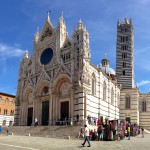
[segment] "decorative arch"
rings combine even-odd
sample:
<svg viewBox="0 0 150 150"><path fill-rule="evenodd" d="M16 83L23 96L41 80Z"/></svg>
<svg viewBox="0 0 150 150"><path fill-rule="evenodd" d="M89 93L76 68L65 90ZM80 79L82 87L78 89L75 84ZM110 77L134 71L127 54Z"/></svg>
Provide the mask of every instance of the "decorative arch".
<svg viewBox="0 0 150 150"><path fill-rule="evenodd" d="M115 102L117 102L117 106L120 107L120 93L118 91L117 95L117 99L116 97L117 101Z"/></svg>
<svg viewBox="0 0 150 150"><path fill-rule="evenodd" d="M28 100L28 102L32 100L33 94L33 90L32 86L27 86L24 90L23 95L23 99L24 101Z"/></svg>
<svg viewBox="0 0 150 150"><path fill-rule="evenodd" d="M42 80L41 83L40 81L36 87L36 93L39 95L37 96L41 96L49 93L50 84L49 81L45 80Z"/></svg>
<svg viewBox="0 0 150 150"><path fill-rule="evenodd" d="M128 93L125 97L125 107L126 109L130 109L131 107L131 97Z"/></svg>
<svg viewBox="0 0 150 150"><path fill-rule="evenodd" d="M104 80L103 85L103 100L106 101L106 91L107 85L106 87L106 82Z"/></svg>
<svg viewBox="0 0 150 150"><path fill-rule="evenodd" d="M62 74L60 75L55 79L53 84L54 90L55 92L60 94L62 96L69 95L70 91L71 83L70 77L69 76L65 74Z"/></svg>
<svg viewBox="0 0 150 150"><path fill-rule="evenodd" d="M9 104L9 100L10 99L6 98L5 103L6 105Z"/></svg>
<svg viewBox="0 0 150 150"><path fill-rule="evenodd" d="M114 105L114 89L112 87L111 92L111 104Z"/></svg>
<svg viewBox="0 0 150 150"><path fill-rule="evenodd" d="M59 75L58 75L56 79L54 81L52 86L55 87L56 87L56 86L61 79L65 79L69 81L71 84L71 80L70 77L66 74L61 74Z"/></svg>
<svg viewBox="0 0 150 150"><path fill-rule="evenodd" d="M57 76L54 81L52 85L52 87L55 92L59 92L59 89L60 85L64 82L69 82L67 83L71 84L71 80L69 76L66 74L61 74Z"/></svg>
<svg viewBox="0 0 150 150"><path fill-rule="evenodd" d="M94 72L92 75L92 87L91 85L92 91L92 95L96 95L96 78Z"/></svg>
<svg viewBox="0 0 150 150"><path fill-rule="evenodd" d="M142 112L146 112L147 110L147 104L145 99L143 99L142 102Z"/></svg>

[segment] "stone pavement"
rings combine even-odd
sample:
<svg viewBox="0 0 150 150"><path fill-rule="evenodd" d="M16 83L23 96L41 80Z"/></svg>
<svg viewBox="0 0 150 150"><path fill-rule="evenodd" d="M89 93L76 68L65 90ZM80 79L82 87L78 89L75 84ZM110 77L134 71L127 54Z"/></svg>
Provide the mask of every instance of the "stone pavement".
<svg viewBox="0 0 150 150"><path fill-rule="evenodd" d="M123 139L125 140L117 141L107 141L109 142L103 141L91 141L91 145L92 145L90 148L86 146L84 147L81 146L81 144L83 141L84 140L76 139L69 139L71 140L66 139L62 139L38 137L20 136L8 136L4 135L0 136L0 150L63 150L74 150L81 149L85 150L89 149L98 150L140 150L149 150L150 148L150 134L145 134L145 138L141 138L141 135L140 135L136 137L131 137L131 140Z"/></svg>

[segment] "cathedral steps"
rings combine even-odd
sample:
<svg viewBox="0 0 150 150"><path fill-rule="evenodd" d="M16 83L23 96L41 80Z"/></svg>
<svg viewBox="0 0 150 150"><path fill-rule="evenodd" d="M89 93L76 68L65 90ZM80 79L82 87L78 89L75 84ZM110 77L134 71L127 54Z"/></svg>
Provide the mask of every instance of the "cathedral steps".
<svg viewBox="0 0 150 150"><path fill-rule="evenodd" d="M30 126L14 126L9 128L9 134L12 135L12 134L14 135L31 136L41 137L56 138L75 138L77 137L80 130L81 126L40 126L36 127ZM4 126L3 128L3 134L7 133L6 132L6 128Z"/></svg>

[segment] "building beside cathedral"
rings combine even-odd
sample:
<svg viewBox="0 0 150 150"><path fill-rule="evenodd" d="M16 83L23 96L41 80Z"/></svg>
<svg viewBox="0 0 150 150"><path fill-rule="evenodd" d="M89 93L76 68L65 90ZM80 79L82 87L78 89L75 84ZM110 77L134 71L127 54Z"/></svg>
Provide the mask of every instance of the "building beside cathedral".
<svg viewBox="0 0 150 150"><path fill-rule="evenodd" d="M10 94L6 93L0 92L0 126L11 126L14 124L14 120L15 104L15 95Z"/></svg>
<svg viewBox="0 0 150 150"><path fill-rule="evenodd" d="M116 56L116 69L117 83L121 85L120 98L120 119L123 119L128 121L132 123L136 123L145 128L149 130L150 130L150 93L142 94L136 86L135 88L134 81L134 30L131 18L129 21L126 17L123 22L118 21L117 28L117 35Z"/></svg>
<svg viewBox="0 0 150 150"><path fill-rule="evenodd" d="M33 56L29 57L28 51L26 51L23 59L21 60L20 65L16 100L15 125L32 125L36 117L41 125L53 124L56 120L63 120L66 118L76 120L83 122L87 120L87 116L95 117L98 118L99 114L110 119L119 119L119 113L120 89L117 85L115 72L109 65L109 60L105 57L102 61L102 66L97 67L92 64L90 60L91 54L89 44L89 35L81 20L78 23L77 27L72 34L72 38L68 38L66 25L62 14L59 20L56 29L53 25L48 14L43 28L41 32L37 31L34 38Z"/></svg>

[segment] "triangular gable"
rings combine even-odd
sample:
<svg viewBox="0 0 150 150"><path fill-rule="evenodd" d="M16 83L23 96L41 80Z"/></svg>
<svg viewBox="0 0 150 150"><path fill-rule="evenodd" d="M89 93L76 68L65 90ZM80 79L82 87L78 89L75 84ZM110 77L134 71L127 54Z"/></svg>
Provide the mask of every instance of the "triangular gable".
<svg viewBox="0 0 150 150"><path fill-rule="evenodd" d="M47 37L49 37L53 35L54 33L55 35L55 30L52 24L52 23L47 20L46 21L46 22L44 26L40 35L40 40L42 41Z"/></svg>
<svg viewBox="0 0 150 150"><path fill-rule="evenodd" d="M39 78L37 82L38 83L43 80L47 80L50 81L50 78L46 72L44 68L44 65L43 68Z"/></svg>
<svg viewBox="0 0 150 150"><path fill-rule="evenodd" d="M71 42L69 38L67 37L64 43L63 48L66 48L71 46Z"/></svg>
<svg viewBox="0 0 150 150"><path fill-rule="evenodd" d="M62 61L61 64L61 65L58 70L54 78L55 79L59 74L63 74L64 73L69 75L70 77L71 75L71 74L69 70L63 63Z"/></svg>
<svg viewBox="0 0 150 150"><path fill-rule="evenodd" d="M33 83L31 79L30 80L30 75L28 75L28 77L25 83L25 87L30 86L34 87L33 86Z"/></svg>

